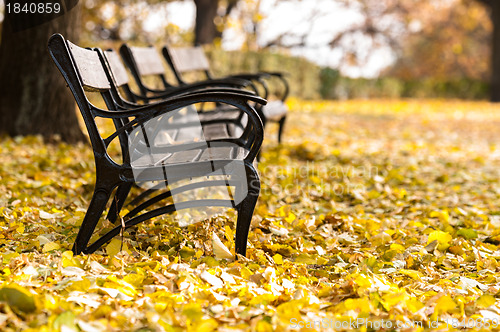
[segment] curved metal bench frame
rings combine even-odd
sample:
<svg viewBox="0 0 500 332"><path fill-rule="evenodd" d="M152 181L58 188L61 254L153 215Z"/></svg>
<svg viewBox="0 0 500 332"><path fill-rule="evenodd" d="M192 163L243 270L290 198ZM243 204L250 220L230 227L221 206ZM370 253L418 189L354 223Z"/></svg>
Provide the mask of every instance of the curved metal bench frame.
<svg viewBox="0 0 500 332"><path fill-rule="evenodd" d="M249 151L244 158L235 160L219 159L150 166L141 181L163 181L168 185L184 179L207 175L205 169L222 170L231 161L245 168L244 178L236 174L226 174L233 177L223 185L235 185L235 196L243 195L242 188L247 188L248 192L245 197L234 198L230 200L196 200L163 206L149 211L137 214L155 203L185 190L195 189L189 186L161 193L139 205L125 216L124 224L126 229L157 216L182 209L204 206L216 206L233 207L238 211L235 245L237 254L246 255L246 245L251 219L260 190L260 180L253 163L260 149L263 138L263 127L260 117L248 103L249 101L265 104L265 100L258 97L230 92L195 92L172 97L158 103L125 110L117 105L111 92L111 85L96 51L81 48L67 41L59 34L55 34L48 41L49 52L72 92L86 125L94 155L96 170L95 188L89 207L80 227L73 248L75 254L92 253L123 230L123 226L116 227L89 245L98 222L116 188L115 195L137 182L128 155L126 140L133 129L143 126L145 122L159 116L193 104L207 102L224 103L237 108L247 114L252 134L242 147ZM116 131L103 139L95 119L99 117L112 119L115 124ZM123 154L122 163L118 163L109 156L107 148L115 138L119 139ZM99 92L106 103L108 109L102 109L92 104L85 95L86 90ZM227 143L241 146L241 142L236 139L208 141L208 145ZM166 148L164 153L194 148L188 144L181 144L170 149ZM174 174L167 179L157 177L155 170ZM221 182L212 183L208 181L202 185L208 188Z"/></svg>

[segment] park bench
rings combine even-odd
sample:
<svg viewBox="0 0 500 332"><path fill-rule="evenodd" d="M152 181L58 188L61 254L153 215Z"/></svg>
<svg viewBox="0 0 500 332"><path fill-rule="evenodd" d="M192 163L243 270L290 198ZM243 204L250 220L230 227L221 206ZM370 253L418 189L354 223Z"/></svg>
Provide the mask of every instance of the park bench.
<svg viewBox="0 0 500 332"><path fill-rule="evenodd" d="M245 112L235 111L234 107L230 109L221 109L213 111L197 112L193 109L174 120L176 125L169 128L163 128L163 134L178 141L192 140L201 137L208 140L230 138L238 138L242 146L252 137L252 131L246 129L248 123L242 120ZM116 104L123 109L132 109L142 106L136 102L152 103L160 101L168 97L200 90L208 91L215 88L210 84L199 84L189 85L158 92L148 97L133 92L129 85L129 77L126 70L117 53L111 49L104 51L98 48L93 48L99 55L110 84L110 91ZM130 184L119 188L113 199L107 218L111 222L115 222L131 188ZM227 80L228 84L216 84L217 91L235 92L255 95L250 91L234 88L234 82ZM151 195L157 190L153 187L145 191L132 202L136 202ZM125 95L126 99L121 96ZM161 136L162 132L157 135Z"/></svg>
<svg viewBox="0 0 500 332"><path fill-rule="evenodd" d="M164 65L161 56L154 47L131 47L124 43L120 48L120 54L123 60L133 77L139 89L141 96L145 96L145 101L157 100L158 97L162 97L165 92L169 93L174 89L182 89L189 88L194 90L197 89L216 87L232 88L247 92L246 87L251 91L258 91L251 81L241 78L226 78L222 79L201 81L174 87L167 82ZM231 123L230 135L235 136L241 134L241 128L245 127L247 122L246 114L231 106L223 105L220 104L207 110L204 104L198 110L200 113L200 118L207 121L214 118L225 119ZM260 109L262 105L254 102L253 106L260 115ZM150 78L154 79L155 87L151 87L151 82L145 82Z"/></svg>
<svg viewBox="0 0 500 332"><path fill-rule="evenodd" d="M241 87L246 85L245 81L231 80L227 80L216 85L208 84L196 84L159 90L154 93L147 96L141 93L138 94L133 92L129 83L129 76L125 67L119 57L117 53L110 49L105 51L95 48L104 63L104 68L111 83L111 91L115 100L124 108L134 108L140 106L137 102L150 103L158 102L165 98L177 95L181 93L185 93L216 88L219 91L254 94L246 90L241 89ZM231 109L223 109L201 112L196 115L196 120L201 121L204 136L209 139L220 138L239 137L244 131L246 122L241 120L245 113L240 111L236 108L232 107ZM240 88L234 88L238 85Z"/></svg>
<svg viewBox="0 0 500 332"><path fill-rule="evenodd" d="M162 71L157 73L158 78L163 83L164 89L154 89L146 87L140 83L140 92L134 92L130 85L129 78L125 67L114 50L109 49L104 51L103 55L108 63L110 70L114 71L115 79L123 93L125 98L121 97L124 103L146 103L159 100L182 93L195 91L217 87L229 91L233 88L232 92L242 92L244 87L248 85L248 81L241 79L233 79L221 80L216 84L201 82L186 85L179 87L175 87L168 84ZM160 69L162 64L154 61L153 62L147 56L144 60L145 63L140 62L141 66L148 68L147 71L152 71L160 65Z"/></svg>
<svg viewBox="0 0 500 332"><path fill-rule="evenodd" d="M124 62L130 71L139 89L139 94L135 95L144 100L161 98L166 93L168 94L181 88L199 89L215 87L230 87L242 89L253 84L249 81L242 78L227 78L215 80L208 80L186 84L181 87L170 84L167 80L162 58L154 47L131 47L124 43L120 48L120 54ZM146 82L147 78L154 78L155 87Z"/></svg>
<svg viewBox="0 0 500 332"><path fill-rule="evenodd" d="M73 246L74 254L92 253L113 238L133 226L161 215L185 209L212 206L234 208L237 212L235 248L237 254L246 255L246 245L251 219L260 190L260 180L253 164L263 140L263 127L260 118L249 102L265 103L264 99L246 94L224 91L209 91L185 93L165 99L159 103L127 108L120 105L111 89L112 84L98 51L81 48L64 39L59 33L49 39L48 46L49 52L72 92L85 123L94 155L96 170L96 181L93 195ZM178 116L186 108L204 102L228 104L239 109L247 115L249 124L245 130L253 132L245 142L232 138L185 142L174 142L170 144L156 143L157 135L165 129L179 128L169 120ZM134 199L128 204L134 204L126 215L122 217L122 223L101 236L94 234L99 220L109 205L110 198L123 190L127 191L134 183L142 188L144 183L163 184L166 190L156 190L155 196L144 201ZM200 199L176 202L174 198L179 194L201 188L211 189L217 187L234 188L229 199ZM96 118L112 119L116 130L108 136ZM98 92L104 101L106 107L98 107L88 100L87 92ZM118 161L109 154L108 146L118 139L122 154ZM192 179L193 182L174 188L170 186ZM215 176L222 176L224 180L211 180Z"/></svg>
<svg viewBox="0 0 500 332"><path fill-rule="evenodd" d="M270 78L275 78L280 81L282 86L281 93L276 93L277 89L275 85L273 91L280 97L276 100L270 101L266 105L261 108L257 109L260 113L264 126L270 121L279 123L278 134L278 142L281 142L282 138L283 130L288 108L285 103L285 101L289 93L289 85L283 73L275 72L259 72L255 73L235 74L221 79L244 79L259 83L262 87L264 91L263 98L268 99L269 95L269 90L268 83ZM204 74L208 80L215 79L211 73L209 61L201 47L170 47L165 46L162 50L163 55L169 64L179 84L188 84L184 78L184 74L192 72L200 72Z"/></svg>

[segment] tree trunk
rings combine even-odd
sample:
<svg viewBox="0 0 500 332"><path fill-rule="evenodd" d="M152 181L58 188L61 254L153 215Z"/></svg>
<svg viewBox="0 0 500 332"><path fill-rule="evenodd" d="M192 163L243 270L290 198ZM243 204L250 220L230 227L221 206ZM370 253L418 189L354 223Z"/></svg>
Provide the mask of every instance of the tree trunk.
<svg viewBox="0 0 500 332"><path fill-rule="evenodd" d="M47 49L47 41L53 33L59 32L72 41L76 41L78 34L80 7L71 8L61 1L63 10L69 10L63 15L41 24L29 28L24 25L33 23L26 16L10 14L5 9L5 18L2 29L0 52L0 133L5 133L11 136L22 135L40 135L49 139L56 135L66 142L74 142L86 139L79 126L75 108L75 102L62 76L50 58Z"/></svg>
<svg viewBox="0 0 500 332"><path fill-rule="evenodd" d="M215 19L217 16L218 5L219 1L217 0L194 0L196 7L195 34L195 45L209 44L213 42L215 38L219 36L219 33L215 24Z"/></svg>
<svg viewBox="0 0 500 332"><path fill-rule="evenodd" d="M491 85L490 90L491 101L496 102L500 101L500 1L491 1L491 14L493 29L492 43L491 74Z"/></svg>

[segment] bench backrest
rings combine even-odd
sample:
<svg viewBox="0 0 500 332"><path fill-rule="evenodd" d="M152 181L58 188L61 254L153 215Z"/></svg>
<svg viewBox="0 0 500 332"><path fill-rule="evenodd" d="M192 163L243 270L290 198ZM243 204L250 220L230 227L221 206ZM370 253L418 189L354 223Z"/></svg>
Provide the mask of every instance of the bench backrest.
<svg viewBox="0 0 500 332"><path fill-rule="evenodd" d="M141 76L156 75L164 75L164 69L163 64L161 58L155 48L151 47L130 47L130 51L135 61L137 68Z"/></svg>
<svg viewBox="0 0 500 332"><path fill-rule="evenodd" d="M69 87L73 94L84 120L95 155L100 156L107 155L107 146L111 143L102 138L94 119L99 108L92 104L87 97L85 91L92 91L100 93L107 106L108 110L113 111L118 110L114 102L111 91L113 83L109 80L104 66L99 55L95 50L85 49L78 46L64 39L63 35L55 34L49 39L48 46L49 52L53 60L65 79ZM120 137L120 141L124 138Z"/></svg>
<svg viewBox="0 0 500 332"><path fill-rule="evenodd" d="M182 75L189 72L198 72L202 71L208 77L210 77L210 65L202 47L165 47L161 50L163 55L169 64L179 83L183 84L185 81Z"/></svg>
<svg viewBox="0 0 500 332"><path fill-rule="evenodd" d="M125 67L119 56L115 51L111 50L102 51L98 49L95 50L104 58L104 62L108 65L105 68L109 73L111 81L114 81L114 86L112 86L112 91L116 101L120 104L122 97L121 91L125 96L126 100L132 102L137 103L138 101L137 97L132 91L129 84L130 83L129 76Z"/></svg>
<svg viewBox="0 0 500 332"><path fill-rule="evenodd" d="M169 47L169 51L171 58L175 65L177 70L181 72L185 72L201 70L209 70L210 66L207 58L202 48L200 47L187 47L177 48Z"/></svg>
<svg viewBox="0 0 500 332"><path fill-rule="evenodd" d="M121 87L129 84L129 77L125 67L121 61L120 57L115 51L111 50L107 50L103 52L103 53L110 68L112 72L113 77L117 87Z"/></svg>
<svg viewBox="0 0 500 332"><path fill-rule="evenodd" d="M162 59L154 47L131 47L124 43L120 48L120 54L124 62L132 74L142 94L147 96L149 92L149 89L146 84L144 78L148 76L154 76L158 78L163 85L163 88L168 88L172 86L167 81L165 77L165 68Z"/></svg>
<svg viewBox="0 0 500 332"><path fill-rule="evenodd" d="M74 62L75 68L81 80L81 85L91 91L102 91L109 90L111 87L98 55L95 51L79 47L68 41L66 41L69 51Z"/></svg>

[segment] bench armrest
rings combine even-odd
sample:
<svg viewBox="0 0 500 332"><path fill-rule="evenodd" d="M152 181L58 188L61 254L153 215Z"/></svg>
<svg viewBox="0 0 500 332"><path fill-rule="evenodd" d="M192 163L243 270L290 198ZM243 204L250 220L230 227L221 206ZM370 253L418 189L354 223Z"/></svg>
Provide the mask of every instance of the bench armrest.
<svg viewBox="0 0 500 332"><path fill-rule="evenodd" d="M248 80L258 80L268 78L270 75L266 73L262 72L258 72L260 73L247 73L233 74L229 76L226 77L231 78L236 78Z"/></svg>
<svg viewBox="0 0 500 332"><path fill-rule="evenodd" d="M148 97L148 99L156 100L161 99L170 98L182 95L195 93L198 92L230 92L244 95L253 96L257 95L252 91L244 90L230 86L221 86L207 85L206 87L202 85L197 86L182 86L178 88L165 90L164 92L155 94L154 96Z"/></svg>
<svg viewBox="0 0 500 332"><path fill-rule="evenodd" d="M281 100L284 102L288 96L290 88L289 85L288 81L284 78L290 74L283 72L262 72L262 73L278 78L282 83L285 89L285 90L282 96L281 95Z"/></svg>
<svg viewBox="0 0 500 332"><path fill-rule="evenodd" d="M200 81L184 84L186 85L180 85L183 86L221 86L244 87L248 87L250 84L249 80L244 78L236 77L226 77L224 78L207 79L205 80Z"/></svg>
<svg viewBox="0 0 500 332"><path fill-rule="evenodd" d="M263 71L260 73L264 73L272 76L281 77L289 76L289 73L285 72L275 72Z"/></svg>
<svg viewBox="0 0 500 332"><path fill-rule="evenodd" d="M134 93L132 90L131 92L136 99L141 101L157 103L162 101L166 99L197 92L230 92L252 96L257 95L252 91L229 87L224 87L211 87L203 89L192 87L187 87L184 89L178 89L165 91L161 91L151 96L145 96L140 94ZM129 108L134 108L141 107L145 104L137 104L121 98L121 100L125 106Z"/></svg>
<svg viewBox="0 0 500 332"><path fill-rule="evenodd" d="M240 78L248 80L257 81L262 85L265 91L265 98L267 98L268 92L268 88L265 82L265 80L271 77L275 77L279 79L282 83L285 90L281 98L282 102L288 97L289 91L289 84L285 77L289 73L281 72L271 72L263 71L256 73L248 73L238 74L227 76L233 78Z"/></svg>
<svg viewBox="0 0 500 332"><path fill-rule="evenodd" d="M108 118L142 117L172 111L195 103L210 102L217 102L230 104L236 107L248 101L252 101L263 105L268 104L266 100L260 97L253 95L236 93L232 92L197 91L196 93L188 93L180 95L176 95L175 98L167 98L160 102L153 104L144 105L133 109L121 111L111 111L95 108L93 110L96 116Z"/></svg>
<svg viewBox="0 0 500 332"><path fill-rule="evenodd" d="M185 84L174 88L170 88L165 91L165 95L161 98L173 96L181 92L198 92L202 90L205 91L211 89L219 89L224 88L224 91L230 92L229 89L234 89L234 92L242 94L257 95L258 91L256 87L251 80L242 78L228 77L227 78L213 79L211 78L206 80ZM262 97L267 98L267 90L266 94ZM244 88L252 89L251 90L243 89ZM257 101L256 104L260 104Z"/></svg>
<svg viewBox="0 0 500 332"><path fill-rule="evenodd" d="M193 104L207 102L224 103L232 105L236 107L247 114L251 127L247 126L248 130L253 130L254 134L244 146L250 151L244 160L252 162L256 157L262 143L264 133L262 121L255 109L248 105L248 101L252 101L264 105L268 102L260 97L245 94L222 92L199 92L197 93L187 94L168 99L155 104L151 104L129 110L114 111L110 111L94 108L92 110L93 115L99 117L115 119L124 118L135 118L118 129L104 140L108 144L116 137L135 127L143 124L147 121L155 117Z"/></svg>
<svg viewBox="0 0 500 332"><path fill-rule="evenodd" d="M174 87L170 87L165 89L155 89L148 87L144 86L148 92L156 94L161 94L172 95L187 91L194 91L214 87L240 88L242 89L251 85L250 81L240 78L224 78L222 79L213 79L189 83Z"/></svg>

